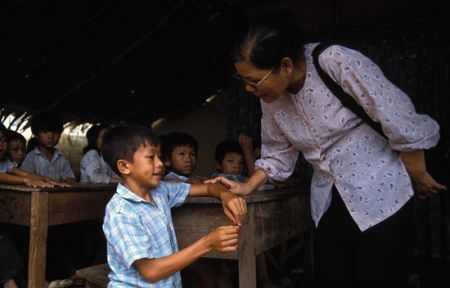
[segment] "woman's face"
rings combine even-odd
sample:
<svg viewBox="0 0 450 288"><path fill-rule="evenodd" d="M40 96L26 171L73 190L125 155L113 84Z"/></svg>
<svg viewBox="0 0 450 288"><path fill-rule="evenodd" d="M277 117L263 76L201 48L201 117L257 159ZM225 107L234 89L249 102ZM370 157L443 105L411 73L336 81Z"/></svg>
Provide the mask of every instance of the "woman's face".
<svg viewBox="0 0 450 288"><path fill-rule="evenodd" d="M269 69L259 69L251 63L246 61L241 61L234 64L238 73L244 81L246 91L258 97L266 103L271 103L280 97L285 94L286 89L290 82L290 73L287 73L283 68L278 71L272 71ZM248 83L258 83L257 88L256 86Z"/></svg>

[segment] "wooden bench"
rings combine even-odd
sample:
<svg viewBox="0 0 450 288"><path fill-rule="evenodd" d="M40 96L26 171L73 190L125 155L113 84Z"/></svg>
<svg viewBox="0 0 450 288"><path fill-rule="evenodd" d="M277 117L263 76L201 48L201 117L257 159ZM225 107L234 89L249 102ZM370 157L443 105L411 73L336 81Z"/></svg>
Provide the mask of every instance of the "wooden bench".
<svg viewBox="0 0 450 288"><path fill-rule="evenodd" d="M106 264L102 264L84 268L76 271L75 275L71 277L77 284L77 285L82 284L86 288L106 288L109 282L108 275L110 271L108 264L104 263Z"/></svg>

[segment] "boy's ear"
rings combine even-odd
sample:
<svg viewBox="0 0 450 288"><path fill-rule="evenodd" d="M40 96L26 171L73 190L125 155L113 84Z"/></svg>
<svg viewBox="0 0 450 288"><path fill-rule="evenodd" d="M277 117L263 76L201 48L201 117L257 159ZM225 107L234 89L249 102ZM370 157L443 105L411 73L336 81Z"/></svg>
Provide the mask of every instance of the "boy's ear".
<svg viewBox="0 0 450 288"><path fill-rule="evenodd" d="M168 167L171 165L171 161L170 160L166 160L165 162L164 160L164 164L167 168Z"/></svg>
<svg viewBox="0 0 450 288"><path fill-rule="evenodd" d="M124 160L118 160L116 164L118 169L120 173L124 175L128 175L130 172L129 165L128 161Z"/></svg>
<svg viewBox="0 0 450 288"><path fill-rule="evenodd" d="M221 164L217 162L216 161L216 166L217 170L221 170Z"/></svg>

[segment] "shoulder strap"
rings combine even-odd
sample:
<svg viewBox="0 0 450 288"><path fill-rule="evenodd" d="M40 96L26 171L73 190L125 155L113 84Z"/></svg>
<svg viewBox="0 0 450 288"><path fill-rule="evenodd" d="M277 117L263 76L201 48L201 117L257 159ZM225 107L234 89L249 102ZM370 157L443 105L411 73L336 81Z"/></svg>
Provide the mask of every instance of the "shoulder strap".
<svg viewBox="0 0 450 288"><path fill-rule="evenodd" d="M377 132L384 137L387 138L382 131L381 124L374 121L367 115L365 111L356 101L353 97L349 95L343 90L341 86L336 83L322 68L319 63L319 55L327 48L334 44L321 43L315 47L312 53L313 59L314 64L319 76L330 91L341 101L342 105L350 109L353 113L359 117Z"/></svg>

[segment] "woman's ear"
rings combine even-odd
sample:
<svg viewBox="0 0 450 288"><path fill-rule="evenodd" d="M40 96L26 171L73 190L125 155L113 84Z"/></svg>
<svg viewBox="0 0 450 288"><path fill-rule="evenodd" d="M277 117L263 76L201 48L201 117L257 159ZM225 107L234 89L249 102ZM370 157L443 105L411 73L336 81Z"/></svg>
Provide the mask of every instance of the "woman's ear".
<svg viewBox="0 0 450 288"><path fill-rule="evenodd" d="M283 57L280 62L280 66L281 72L288 73L290 75L292 73L294 66L294 64L291 58L287 57Z"/></svg>
<svg viewBox="0 0 450 288"><path fill-rule="evenodd" d="M128 175L130 172L129 165L128 161L124 160L118 160L116 164L118 169L120 173L124 175Z"/></svg>

